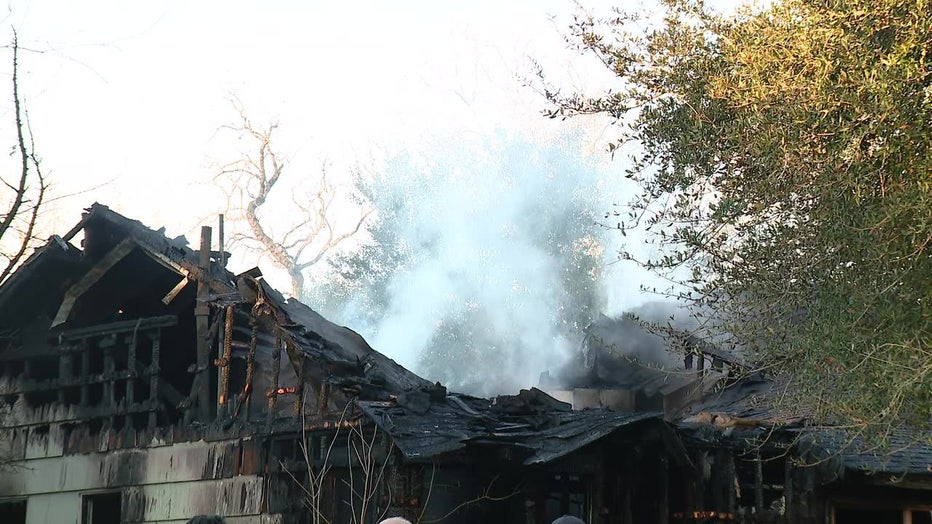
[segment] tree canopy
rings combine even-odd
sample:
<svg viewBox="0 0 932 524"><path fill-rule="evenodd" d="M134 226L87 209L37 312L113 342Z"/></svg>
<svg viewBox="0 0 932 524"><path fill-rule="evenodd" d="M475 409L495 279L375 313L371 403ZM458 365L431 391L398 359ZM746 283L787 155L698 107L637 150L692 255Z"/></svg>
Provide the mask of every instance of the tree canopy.
<svg viewBox="0 0 932 524"><path fill-rule="evenodd" d="M620 11L610 19L577 16L570 39L600 60L616 76L616 88L597 96L560 92L542 80L551 118L593 113L611 116L622 136L609 150L628 157L627 176L639 183L641 195L619 214L618 228L647 227L663 248L656 259L638 261L676 281L673 292L691 304L708 332L723 335L753 363L789 378L788 401L811 401L821 420L885 428L905 422L927 424L932 416L932 62L932 8L926 0L785 0L723 16L692 0L665 1L663 19L645 20Z"/></svg>

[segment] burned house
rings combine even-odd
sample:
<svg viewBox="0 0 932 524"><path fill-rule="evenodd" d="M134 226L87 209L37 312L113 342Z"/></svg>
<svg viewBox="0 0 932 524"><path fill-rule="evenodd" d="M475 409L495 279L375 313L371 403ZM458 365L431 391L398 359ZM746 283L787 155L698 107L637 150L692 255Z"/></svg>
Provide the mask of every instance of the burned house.
<svg viewBox="0 0 932 524"><path fill-rule="evenodd" d="M830 523L835 524L885 523L932 523L932 433L897 430L883 444L846 430L820 424L804 406L792 406L779 401L790 385L744 368L738 357L684 332L646 328L633 317L600 318L589 327L577 359L570 361L564 368L542 377L541 387L579 409L604 406L620 413L661 412L685 450L686 474L674 480L664 489L672 494L666 514L670 522Z"/></svg>
<svg viewBox="0 0 932 524"><path fill-rule="evenodd" d="M69 233L51 238L0 289L0 523L183 523L197 514L219 514L230 523L375 522L382 516L401 515L415 522L514 522L543 524L568 513L592 523L675 522L860 522L872 514L881 522L927 522L930 471L928 446L908 447L890 461L869 460L863 452L824 453L840 446L836 433L805 432L797 420L764 420L754 399L766 394L764 383L732 384L728 356L694 343L673 376L655 367L635 371L599 352L589 353L578 372L554 376L551 383L513 395L484 399L453 393L410 372L372 348L354 331L331 323L306 306L273 290L255 269L236 275L225 269L229 254L212 248L210 230L205 228L196 249L96 204ZM863 502L876 495L888 501L863 511Z"/></svg>
<svg viewBox="0 0 932 524"><path fill-rule="evenodd" d="M666 478L690 466L669 427L656 412L628 414L603 411L575 411L535 389L492 400L456 395L415 375L373 349L355 332L331 323L296 300L286 300L253 270L236 275L226 269L227 252L212 249L210 228L204 228L197 250L100 205L93 205L73 229L42 246L0 289L0 521L7 523L183 522L197 514L220 514L230 522L373 522L383 515L403 515L415 521L464 522L477 517L493 521L547 522L564 513L585 515L624 510L637 517L663 514ZM632 469L640 464L646 476L636 483L609 473Z"/></svg>
<svg viewBox="0 0 932 524"><path fill-rule="evenodd" d="M233 522L278 522L293 508L293 480L280 478L302 475L285 458L294 458L295 436L307 429L360 425L352 415L340 419L350 398L381 400L428 383L369 347L356 332L332 324L298 302L286 300L264 282L257 270L234 276L225 269L226 253L211 250L210 228L203 229L200 250L189 249L183 239L172 240L101 205L93 205L72 230L40 247L0 289L0 448L4 468L0 478L0 522L183 522L195 514L223 514ZM72 242L81 234L80 249Z"/></svg>

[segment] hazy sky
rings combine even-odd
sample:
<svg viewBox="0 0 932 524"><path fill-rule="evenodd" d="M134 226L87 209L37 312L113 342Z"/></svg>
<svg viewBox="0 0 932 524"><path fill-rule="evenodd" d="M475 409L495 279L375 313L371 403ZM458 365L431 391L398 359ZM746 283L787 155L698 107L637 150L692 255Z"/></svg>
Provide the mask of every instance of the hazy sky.
<svg viewBox="0 0 932 524"><path fill-rule="evenodd" d="M309 1L152 1L144 2L108 1L11 1L5 25L18 31L23 52L21 58L22 90L28 105L40 152L60 194L107 184L86 195L68 200L58 207L64 223L76 220L76 210L96 199L152 224L192 230L194 217L219 206L207 183L215 166L235 156L239 144L216 129L234 118L229 96L236 95L257 122L280 121L280 145L298 170L314 170L324 156L336 161L418 148L422 137L440 134L487 134L501 129L545 138L561 125L540 118L541 99L517 80L529 70L529 56L541 61L557 77L582 86L596 81L561 38L575 7L570 2L541 0L445 2ZM0 118L12 119L9 103L0 106Z"/></svg>

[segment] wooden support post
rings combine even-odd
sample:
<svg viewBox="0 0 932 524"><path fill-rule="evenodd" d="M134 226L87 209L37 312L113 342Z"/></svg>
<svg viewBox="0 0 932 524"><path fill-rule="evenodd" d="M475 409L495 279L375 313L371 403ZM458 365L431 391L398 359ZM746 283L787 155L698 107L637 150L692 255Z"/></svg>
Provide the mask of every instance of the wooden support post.
<svg viewBox="0 0 932 524"><path fill-rule="evenodd" d="M711 506L708 508L716 511L724 511L726 504L726 491L728 487L726 479L726 473L722 467L723 462L722 457L728 451L720 448L715 450L710 469L710 476L709 483L711 487Z"/></svg>
<svg viewBox="0 0 932 524"><path fill-rule="evenodd" d="M784 520L787 524L791 524L796 521L794 520L795 512L793 511L795 501L794 496L792 460L788 454L784 459L784 504L785 502Z"/></svg>
<svg viewBox="0 0 932 524"><path fill-rule="evenodd" d="M710 471L708 460L708 452L700 449L697 462L698 476L694 485L695 493L695 506L694 511L704 511L709 509L706 504L706 488L709 479L706 472Z"/></svg>
<svg viewBox="0 0 932 524"><path fill-rule="evenodd" d="M115 398L115 382L112 377L115 367L113 355L113 348L116 342L114 334L113 339L107 338L101 339L98 343L102 348L104 356L104 375L108 377L103 386L103 405L111 407L116 405ZM115 417L112 415L108 417L108 428L114 428Z"/></svg>
<svg viewBox="0 0 932 524"><path fill-rule="evenodd" d="M725 479L726 498L726 511L734 515L737 512L737 495L736 491L737 475L733 452L726 449L723 454L723 464Z"/></svg>
<svg viewBox="0 0 932 524"><path fill-rule="evenodd" d="M208 302L209 288L207 280L209 276L211 238L212 232L210 226L202 226L201 231L199 258L199 267L201 271L197 287L197 300L195 306L196 332L196 359L197 367L196 372L201 378L197 394L198 418L206 423L210 417L210 382L208 372L209 359L208 334L209 327L208 322L209 311Z"/></svg>
<svg viewBox="0 0 932 524"><path fill-rule="evenodd" d="M220 374L218 388L218 417L222 415L225 410L228 393L229 378L231 359L233 328L234 306L230 305L225 309L225 318L223 335L221 340L223 349L219 364L219 368Z"/></svg>
<svg viewBox="0 0 932 524"><path fill-rule="evenodd" d="M104 383L104 404L111 406L115 404L115 386L114 381L111 377L115 369L115 365L113 355L113 345L107 345L102 347L104 360L103 371L109 377Z"/></svg>
<svg viewBox="0 0 932 524"><path fill-rule="evenodd" d="M135 330L130 337L127 337L128 346L127 357L127 368L130 372L130 377L126 380L125 391L125 404L128 406L134 404L135 400L134 383L135 385L134 375L136 374L137 366L137 350L138 334Z"/></svg>
<svg viewBox="0 0 932 524"><path fill-rule="evenodd" d="M660 524L667 524L669 521L669 482L668 461L665 456L661 456L658 471L659 481L658 520Z"/></svg>
<svg viewBox="0 0 932 524"><path fill-rule="evenodd" d="M269 395L267 407L267 424L270 428L275 416L275 411L277 402L280 374L280 366L282 347L282 340L279 335L276 340L272 364L272 377L271 388L267 395Z"/></svg>
<svg viewBox="0 0 932 524"><path fill-rule="evenodd" d="M155 330L151 340L151 360L149 372L149 398L150 406L158 406L158 386L160 367L160 330ZM149 413L148 427L151 429L155 428L157 423L157 411L154 410Z"/></svg>
<svg viewBox="0 0 932 524"><path fill-rule="evenodd" d="M323 418L327 411L327 406L329 402L329 386L326 381L322 381L320 386L320 390L318 400L318 405L317 409L319 418Z"/></svg>
<svg viewBox="0 0 932 524"><path fill-rule="evenodd" d="M251 401L250 401L253 385L258 333L258 321L254 316L250 316L250 325L251 329L249 350L247 355L246 370L246 376L244 390L241 394L241 402L245 404L245 420L249 419Z"/></svg>
<svg viewBox="0 0 932 524"><path fill-rule="evenodd" d="M90 349L86 340L82 340L81 343L83 347L81 351L81 372L84 377L89 376L89 355ZM89 398L88 397L88 390L89 386L86 381L81 384L80 397L80 406L87 406Z"/></svg>
<svg viewBox="0 0 932 524"><path fill-rule="evenodd" d="M59 360L59 380L66 382L72 377L72 363L73 355L66 353L60 355ZM63 387L58 389L57 394L59 404L65 404L65 388Z"/></svg>
<svg viewBox="0 0 932 524"><path fill-rule="evenodd" d="M756 454L754 462L754 478L755 500L755 510L758 515L763 511L764 502L763 499L763 483L762 464L760 455Z"/></svg>
<svg viewBox="0 0 932 524"><path fill-rule="evenodd" d="M632 499L632 472L634 471L633 464L633 460L630 452L625 452L623 461L624 465L623 474L623 482L624 486L623 497L623 511L622 520L623 524L633 524Z"/></svg>
<svg viewBox="0 0 932 524"><path fill-rule="evenodd" d="M305 359L302 354L298 367L297 374L298 382L294 405L294 412L295 416L299 416L302 412L304 401L304 387L305 383L303 379L303 370L305 362Z"/></svg>

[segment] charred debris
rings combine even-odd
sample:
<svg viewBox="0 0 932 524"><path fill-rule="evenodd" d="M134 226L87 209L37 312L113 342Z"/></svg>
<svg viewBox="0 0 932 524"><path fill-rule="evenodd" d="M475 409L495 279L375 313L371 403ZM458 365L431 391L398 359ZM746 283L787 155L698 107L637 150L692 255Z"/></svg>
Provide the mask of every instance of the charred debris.
<svg viewBox="0 0 932 524"><path fill-rule="evenodd" d="M372 348L356 332L329 322L311 309L269 287L257 268L237 275L226 270L227 252L211 250L211 231L204 227L197 249L95 203L72 230L41 247L0 289L0 523L31 522L183 522L197 514L219 514L236 523L373 522L386 515L401 515L415 522L547 522L568 513L592 523L672 522L930 522L932 507L932 452L927 442L904 441L894 452L875 453L839 431L809 428L804 413L780 412L770 402L779 386L762 377L737 376L738 360L700 341L684 339L676 360L657 367L623 358L609 348L630 339L605 342L618 328L605 318L591 333L580 360L516 395L485 399L453 393L414 374Z"/></svg>

